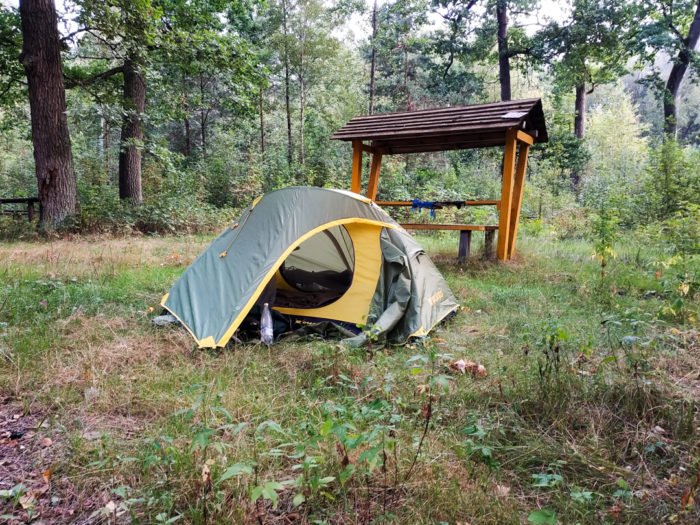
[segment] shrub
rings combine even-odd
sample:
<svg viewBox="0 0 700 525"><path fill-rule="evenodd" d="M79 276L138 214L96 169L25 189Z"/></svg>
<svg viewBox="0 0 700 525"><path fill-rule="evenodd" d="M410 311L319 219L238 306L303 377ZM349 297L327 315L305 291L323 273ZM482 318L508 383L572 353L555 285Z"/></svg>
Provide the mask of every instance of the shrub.
<svg viewBox="0 0 700 525"><path fill-rule="evenodd" d="M585 238L590 230L590 221L585 211L578 209L569 209L561 212L554 217L551 221L555 236L560 240L571 239L578 239Z"/></svg>

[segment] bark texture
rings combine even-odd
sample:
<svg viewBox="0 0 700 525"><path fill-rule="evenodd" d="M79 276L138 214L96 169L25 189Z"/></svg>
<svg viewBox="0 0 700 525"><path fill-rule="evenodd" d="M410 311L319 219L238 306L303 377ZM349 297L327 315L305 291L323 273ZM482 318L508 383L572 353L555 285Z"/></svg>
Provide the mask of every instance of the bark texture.
<svg viewBox="0 0 700 525"><path fill-rule="evenodd" d="M264 89L260 88L259 95L259 109L260 131L260 146L261 156L265 156L265 134L264 111L264 101L263 90Z"/></svg>
<svg viewBox="0 0 700 525"><path fill-rule="evenodd" d="M574 133L578 139L583 139L585 135L585 114L587 93L585 83L577 86L576 85L575 106Z"/></svg>
<svg viewBox="0 0 700 525"><path fill-rule="evenodd" d="M143 73L137 61L132 58L126 60L123 67L124 83L124 100L126 112L122 123L121 136L121 146L119 160L119 191L121 199L129 200L136 205L142 201L141 166L141 151L143 136L141 117L145 109L145 81Z"/></svg>
<svg viewBox="0 0 700 525"><path fill-rule="evenodd" d="M586 91L586 85L583 83L575 87L575 107L574 130L575 136L579 139L583 139L585 135L585 116L587 95L590 93ZM578 195L579 191L582 174L581 168L579 166L572 168L570 175L571 187L573 192Z"/></svg>
<svg viewBox="0 0 700 525"><path fill-rule="evenodd" d="M285 102L286 110L287 132L287 156L288 166L292 166L293 156L292 123L290 87L290 73L289 56L288 43L287 6L286 2L282 3L283 13L283 26L284 44L283 55L285 78Z"/></svg>
<svg viewBox="0 0 700 525"><path fill-rule="evenodd" d="M675 140L677 133L677 101L679 90L690 63L692 56L700 38L700 0L698 0L693 20L689 29L688 36L682 40L683 48L679 53L675 60L666 84L666 91L664 95L664 128L665 136Z"/></svg>
<svg viewBox="0 0 700 525"><path fill-rule="evenodd" d="M372 42L371 61L370 74L369 97L369 113L371 116L374 112L375 79L376 67L376 45L377 23L377 0L374 1L372 16Z"/></svg>
<svg viewBox="0 0 700 525"><path fill-rule="evenodd" d="M72 157L71 145L66 116L65 90L61 65L60 44L54 0L21 0L20 13L23 38L23 47L20 60L24 67L27 79L30 107L32 136L39 198L41 206L40 223L44 226L53 226L59 224L68 216L76 212L78 204L77 189Z"/></svg>
<svg viewBox="0 0 700 525"><path fill-rule="evenodd" d="M497 16L497 37L498 49L499 77L501 93L501 100L506 101L511 100L510 56L509 52L507 35L508 31L507 10L507 0L497 0L496 10Z"/></svg>

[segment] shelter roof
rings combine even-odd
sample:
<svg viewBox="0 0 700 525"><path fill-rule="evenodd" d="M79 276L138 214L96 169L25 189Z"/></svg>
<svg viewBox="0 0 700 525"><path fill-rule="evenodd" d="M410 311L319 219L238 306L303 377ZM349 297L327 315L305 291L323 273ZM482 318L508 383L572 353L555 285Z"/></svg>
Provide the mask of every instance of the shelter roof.
<svg viewBox="0 0 700 525"><path fill-rule="evenodd" d="M542 106L540 99L535 98L465 106L372 115L355 117L333 135L331 139L350 141L371 141L371 147L381 148L384 154L412 153L497 146L504 146L506 139L506 133L508 129L515 127L533 136L535 143L547 142L548 138Z"/></svg>

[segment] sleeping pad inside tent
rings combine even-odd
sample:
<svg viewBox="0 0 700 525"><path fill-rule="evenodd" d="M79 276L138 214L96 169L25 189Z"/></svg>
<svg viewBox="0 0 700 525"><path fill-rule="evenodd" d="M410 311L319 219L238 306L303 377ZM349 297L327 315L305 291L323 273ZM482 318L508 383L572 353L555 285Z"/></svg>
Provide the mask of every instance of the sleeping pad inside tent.
<svg viewBox="0 0 700 525"><path fill-rule="evenodd" d="M258 319L261 305L269 302L277 320L287 321L289 326L331 322L342 328L341 333L360 335L354 339L355 344L363 341L358 325L370 326L379 339L391 343L404 343L409 337L426 335L435 325L457 310L458 304L443 278L423 250L412 237L371 200L352 192L311 187L289 187L268 193L256 199L185 271L160 303L187 328L200 347L223 347L246 321Z"/></svg>

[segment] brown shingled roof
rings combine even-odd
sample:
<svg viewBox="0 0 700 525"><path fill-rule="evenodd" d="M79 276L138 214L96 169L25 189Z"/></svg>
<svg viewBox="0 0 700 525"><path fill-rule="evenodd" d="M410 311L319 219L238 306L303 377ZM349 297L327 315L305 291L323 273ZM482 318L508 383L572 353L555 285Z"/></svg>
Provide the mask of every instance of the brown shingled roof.
<svg viewBox="0 0 700 525"><path fill-rule="evenodd" d="M333 135L332 139L351 141L371 141L371 147L382 148L384 154L410 153L472 148L505 145L506 130L515 127L533 136L535 143L542 143L548 140L546 127L540 99L526 99L475 105L355 117Z"/></svg>

